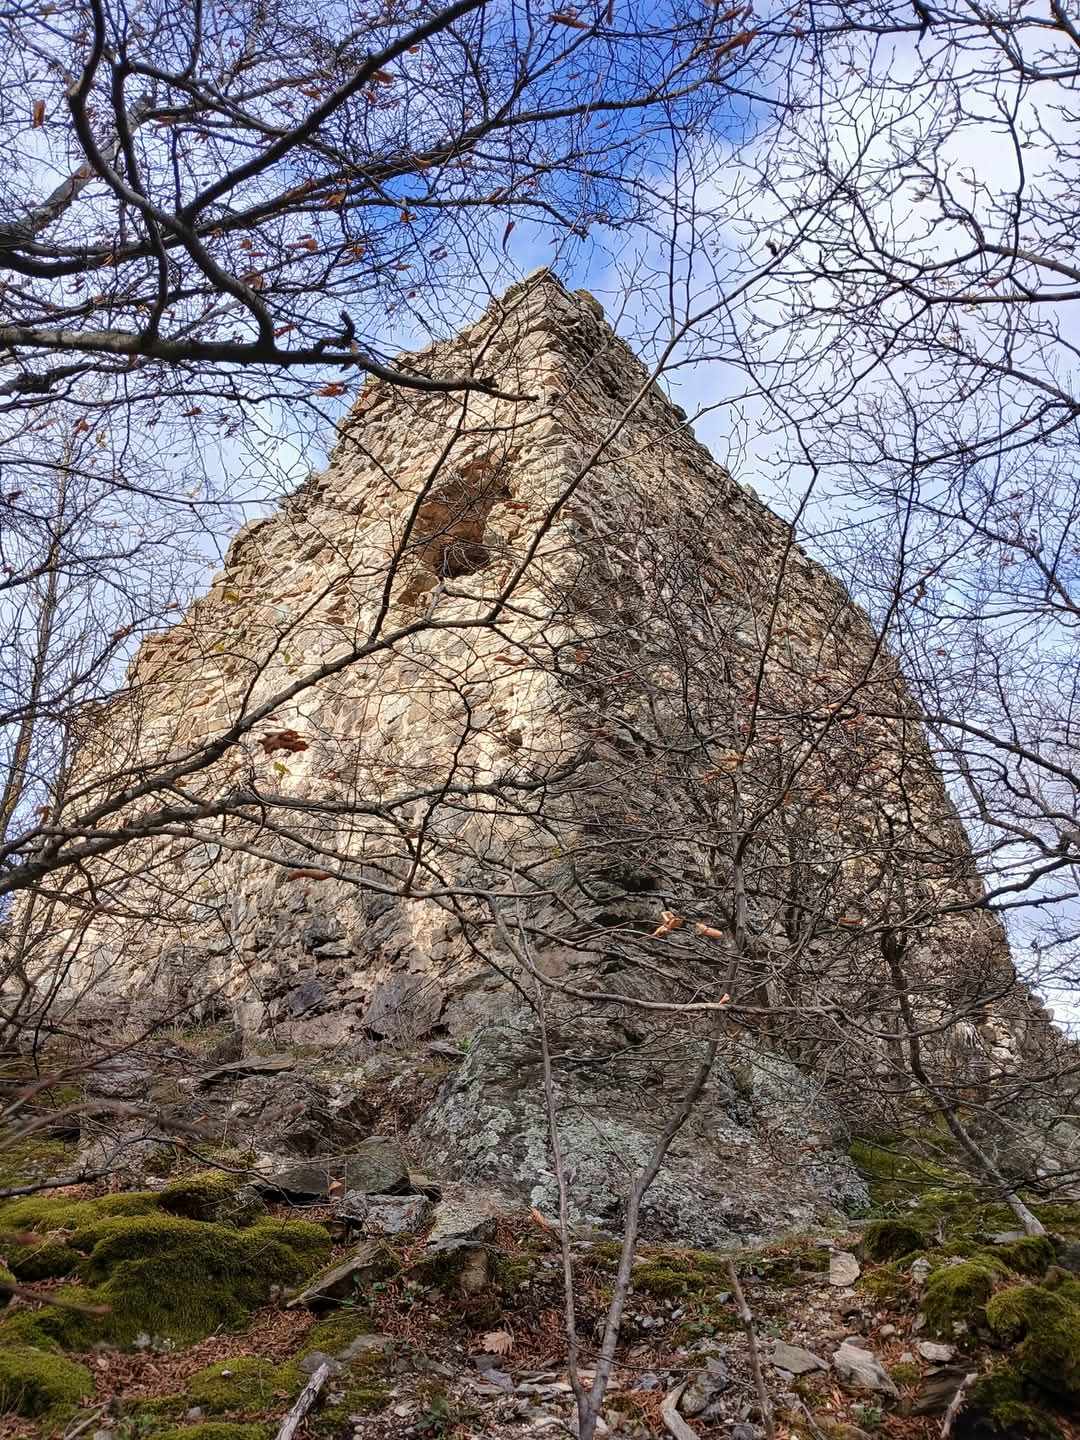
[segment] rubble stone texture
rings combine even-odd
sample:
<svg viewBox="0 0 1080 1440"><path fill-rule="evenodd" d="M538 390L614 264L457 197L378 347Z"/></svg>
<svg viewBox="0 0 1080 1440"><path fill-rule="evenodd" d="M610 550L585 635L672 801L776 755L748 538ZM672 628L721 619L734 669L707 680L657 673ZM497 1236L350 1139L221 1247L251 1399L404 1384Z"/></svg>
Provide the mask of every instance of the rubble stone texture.
<svg viewBox="0 0 1080 1440"><path fill-rule="evenodd" d="M486 376L500 394L364 386L326 470L232 540L224 568L177 626L140 648L126 696L98 720L84 780L101 796L175 761L175 785L156 788L127 808L128 829L166 802L177 814L94 869L98 906L92 923L73 911L61 976L71 998L108 995L272 1032L276 1043L385 1053L422 1069L433 1043L448 1077L413 1129L413 1143L433 1173L509 1186L554 1213L534 997L545 993L555 1081L581 1213L604 1226L618 1222L628 1181L686 1086L725 992L763 1015L720 1030L722 1060L647 1203L646 1230L707 1243L796 1225L859 1202L862 1187L837 1150L843 1115L821 1095L815 1068L850 997L890 996L876 928L884 917L909 923L908 965L934 976L941 1008L1009 970L997 922L963 906L981 894L969 851L892 659L840 585L795 543L790 528L712 459L591 298L541 272L507 292L470 330L407 361L420 377ZM987 1017L978 1041L997 1064L1009 1060L1010 1036ZM810 999L821 1025L791 1018ZM209 767L185 762L214 745Z"/></svg>

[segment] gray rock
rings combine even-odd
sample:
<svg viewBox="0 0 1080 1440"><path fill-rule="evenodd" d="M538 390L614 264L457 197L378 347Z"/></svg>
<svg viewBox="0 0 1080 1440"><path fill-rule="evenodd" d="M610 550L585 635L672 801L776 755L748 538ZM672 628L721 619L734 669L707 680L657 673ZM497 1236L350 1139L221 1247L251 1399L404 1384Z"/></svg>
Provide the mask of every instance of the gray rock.
<svg viewBox="0 0 1080 1440"><path fill-rule="evenodd" d="M852 1253L844 1251L835 1251L830 1254L829 1273L829 1284L838 1287L848 1287L854 1284L861 1274L861 1268L856 1258Z"/></svg>
<svg viewBox="0 0 1080 1440"><path fill-rule="evenodd" d="M828 1370L828 1363L803 1347L789 1344L781 1340L776 1340L773 1345L772 1362L776 1367L795 1375L800 1375L819 1370Z"/></svg>
<svg viewBox="0 0 1080 1440"><path fill-rule="evenodd" d="M296 1062L293 1056L283 1053L269 1056L252 1056L219 1066L205 1072L197 1078L196 1084L201 1087L207 1087L232 1079L239 1079L251 1075L275 1075L295 1068Z"/></svg>
<svg viewBox="0 0 1080 1440"><path fill-rule="evenodd" d="M493 1271L490 1247L471 1237L456 1237L452 1236L433 1244L429 1241L414 1265L413 1274L424 1283L468 1296L479 1294L487 1288L491 1280Z"/></svg>
<svg viewBox="0 0 1080 1440"><path fill-rule="evenodd" d="M685 1415L692 1417L701 1417L706 1420L713 1418L716 1412L716 1405L719 1398L730 1386L731 1380L726 1364L719 1356L709 1359L704 1367L691 1377L679 1402L679 1409Z"/></svg>
<svg viewBox="0 0 1080 1440"><path fill-rule="evenodd" d="M358 1335L335 1354L339 1361L348 1364L365 1355L384 1353L393 1350L395 1343L392 1337L375 1333Z"/></svg>
<svg viewBox="0 0 1080 1440"><path fill-rule="evenodd" d="M317 1311L335 1306L340 1301L350 1299L367 1284L384 1276L391 1258L384 1247L377 1242L366 1242L342 1261L320 1272L289 1304L288 1308L304 1307Z"/></svg>
<svg viewBox="0 0 1080 1440"><path fill-rule="evenodd" d="M755 1427L750 1423L743 1421L739 1421L733 1427L731 1433L731 1440L758 1440L758 1433Z"/></svg>
<svg viewBox="0 0 1080 1440"><path fill-rule="evenodd" d="M917 1346L918 1352L923 1359L936 1364L946 1364L952 1360L957 1352L955 1346L930 1340L921 1340Z"/></svg>
<svg viewBox="0 0 1080 1440"><path fill-rule="evenodd" d="M416 1232L422 1229L431 1217L434 1207L430 1199L421 1194L415 1195L389 1196L370 1201L363 1225L364 1232L372 1236L392 1236Z"/></svg>
<svg viewBox="0 0 1080 1440"><path fill-rule="evenodd" d="M324 987L317 977L309 976L303 979L300 984L286 994L284 1004L292 1016L299 1016L323 1003L325 996Z"/></svg>
<svg viewBox="0 0 1080 1440"><path fill-rule="evenodd" d="M899 1398L898 1389L878 1359L870 1352L845 1342L833 1353L832 1364L840 1380L853 1388L882 1394L894 1399Z"/></svg>
<svg viewBox="0 0 1080 1440"><path fill-rule="evenodd" d="M428 1238L429 1245L436 1245L450 1239L469 1239L487 1242L494 1238L495 1222L497 1218L513 1209L513 1200L497 1191L450 1182L443 1187L441 1197L435 1208L434 1222Z"/></svg>
<svg viewBox="0 0 1080 1440"><path fill-rule="evenodd" d="M728 1072L719 1067L646 1197L642 1215L642 1237L710 1248L835 1218L837 1208L865 1203L865 1187L848 1159L833 1146L819 1150L780 1184L741 1182L724 1157L739 1153L741 1174L773 1175L769 1137L800 1136L823 1125L821 1109L796 1069L774 1056L760 1066L747 1062L750 1081L737 1090ZM436 1173L479 1186L496 1185L549 1216L558 1214L558 1188L551 1165L539 1045L532 1017L513 1013L511 996L484 993L476 1002L479 1023L463 1060L414 1130L426 1166ZM647 1107L625 1073L626 1038L618 1029L592 1028L585 1047L594 1063L563 1069L558 1077L565 1118L563 1141L567 1167L576 1170L572 1222L608 1231L626 1200L621 1177L646 1165L655 1145L654 1118L678 1103L680 1078L701 1059L700 1045L692 1038L665 1064L650 1071L651 1097Z"/></svg>
<svg viewBox="0 0 1080 1440"><path fill-rule="evenodd" d="M1015 1242L1026 1238L1026 1232L1022 1230L1010 1230L992 1235L991 1240L993 1244L1002 1245L1015 1243Z"/></svg>
<svg viewBox="0 0 1080 1440"><path fill-rule="evenodd" d="M349 1154L337 1155L281 1168L255 1182L264 1193L276 1193L292 1200L309 1201L323 1199L329 1195L331 1184L342 1183L346 1190L372 1194L391 1194L407 1192L410 1184L407 1164L396 1141L387 1137L372 1136Z"/></svg>

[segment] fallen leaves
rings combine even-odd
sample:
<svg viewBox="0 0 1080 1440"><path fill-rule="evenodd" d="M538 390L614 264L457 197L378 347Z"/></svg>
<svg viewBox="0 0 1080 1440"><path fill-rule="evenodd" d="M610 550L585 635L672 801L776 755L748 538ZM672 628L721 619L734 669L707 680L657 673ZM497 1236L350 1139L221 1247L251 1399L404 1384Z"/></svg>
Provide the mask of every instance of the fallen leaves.
<svg viewBox="0 0 1080 1440"><path fill-rule="evenodd" d="M513 1347L513 1337L510 1332L504 1329L495 1329L484 1334L480 1339L479 1348L480 1352L504 1356L509 1355Z"/></svg>

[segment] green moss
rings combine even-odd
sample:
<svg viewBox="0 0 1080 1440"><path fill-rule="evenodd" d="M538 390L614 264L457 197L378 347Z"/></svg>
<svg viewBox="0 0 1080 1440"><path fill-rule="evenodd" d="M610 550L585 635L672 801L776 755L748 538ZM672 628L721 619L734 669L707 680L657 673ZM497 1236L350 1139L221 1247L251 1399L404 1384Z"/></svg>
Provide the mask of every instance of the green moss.
<svg viewBox="0 0 1080 1440"><path fill-rule="evenodd" d="M262 1410L278 1402L289 1399L302 1388L304 1378L297 1366L291 1363L280 1365L260 1357L240 1356L217 1362L194 1375L186 1384L190 1401L212 1414L233 1411Z"/></svg>
<svg viewBox="0 0 1080 1440"><path fill-rule="evenodd" d="M104 1326L104 1338L126 1343L142 1332L183 1341L194 1341L219 1328L240 1325L249 1311L266 1302L271 1284L290 1285L306 1278L326 1256L330 1242L324 1228L304 1222L266 1221L242 1230L160 1214L148 1216L120 1217L101 1222L72 1237L74 1248L90 1250L81 1272L113 1310Z"/></svg>
<svg viewBox="0 0 1080 1440"><path fill-rule="evenodd" d="M108 1313L97 1317L51 1307L20 1313L0 1321L0 1339L81 1349L101 1340L125 1345L142 1332L192 1342L220 1328L232 1328L242 1323L250 1311L267 1301L271 1285L293 1285L305 1279L326 1259L330 1241L324 1228L307 1222L266 1220L244 1229L195 1221L159 1212L101 1215L91 1210L76 1215L86 1223L70 1235L67 1242L78 1257L80 1277L87 1286L68 1293L83 1303L107 1305Z"/></svg>
<svg viewBox="0 0 1080 1440"><path fill-rule="evenodd" d="M916 1384L920 1381L922 1373L919 1365L913 1362L900 1361L890 1365L889 1373L896 1384L901 1386Z"/></svg>
<svg viewBox="0 0 1080 1440"><path fill-rule="evenodd" d="M86 1350L103 1337L108 1316L90 1314L53 1304L35 1309L22 1309L6 1315L0 1323L0 1345L28 1345L47 1350L65 1349ZM50 1293L54 1299L67 1300L85 1306L105 1304L96 1292L80 1286L64 1286Z"/></svg>
<svg viewBox="0 0 1080 1440"><path fill-rule="evenodd" d="M35 1196L19 1199L0 1206L0 1229L17 1232L34 1231L44 1233L84 1228L98 1220L118 1216L146 1215L158 1210L157 1198L151 1191L103 1196L90 1200L77 1200L64 1196Z"/></svg>
<svg viewBox="0 0 1080 1440"><path fill-rule="evenodd" d="M724 1287L725 1272L723 1258L705 1251L668 1249L653 1252L636 1263L632 1271L632 1281L635 1292L661 1298L669 1298L677 1296L704 1296Z"/></svg>
<svg viewBox="0 0 1080 1440"><path fill-rule="evenodd" d="M497 1258L496 1271L496 1281L503 1295L509 1298L517 1294L537 1273L537 1259L529 1255L502 1255Z"/></svg>
<svg viewBox="0 0 1080 1440"><path fill-rule="evenodd" d="M867 1184L873 1201L877 1205L902 1204L933 1186L938 1186L955 1178L952 1172L938 1163L912 1156L885 1140L860 1138L849 1147L849 1155Z"/></svg>
<svg viewBox="0 0 1080 1440"><path fill-rule="evenodd" d="M34 1239L31 1231L15 1236L9 1231L0 1234L0 1249L6 1256L14 1277L21 1281L33 1282L70 1275L76 1270L81 1258L77 1252L61 1240L45 1237Z"/></svg>
<svg viewBox="0 0 1080 1440"><path fill-rule="evenodd" d="M269 1440L274 1432L274 1426L269 1424L248 1424L216 1421L172 1428L157 1433L154 1440Z"/></svg>
<svg viewBox="0 0 1080 1440"><path fill-rule="evenodd" d="M70 1166L74 1152L73 1147L49 1135L44 1129L31 1134L6 1140L0 1148L0 1186L16 1186L56 1176Z"/></svg>
<svg viewBox="0 0 1080 1440"><path fill-rule="evenodd" d="M0 1350L0 1412L17 1414L31 1418L39 1417L55 1421L61 1419L93 1391L92 1377L85 1367L56 1354L22 1345Z"/></svg>
<svg viewBox="0 0 1080 1440"><path fill-rule="evenodd" d="M983 1322L986 1305L1003 1271L985 1260L966 1260L933 1272L928 1281L922 1303L928 1330L933 1334L950 1339L956 1334L955 1326L962 1325L974 1329Z"/></svg>
<svg viewBox="0 0 1080 1440"><path fill-rule="evenodd" d="M392 1397L390 1390L384 1386L365 1381L361 1383L347 1384L344 1390L340 1392L341 1398L325 1405L315 1418L313 1426L313 1434L320 1437L335 1437L348 1432L350 1415L379 1413L387 1407Z"/></svg>
<svg viewBox="0 0 1080 1440"><path fill-rule="evenodd" d="M859 1290L866 1294L879 1306L887 1308L903 1306L910 1297L911 1291L911 1283L909 1275L894 1263L880 1266L864 1272L857 1283Z"/></svg>
<svg viewBox="0 0 1080 1440"><path fill-rule="evenodd" d="M806 1242L793 1249L786 1249L779 1252L768 1251L753 1260L754 1268L771 1283L788 1287L808 1283L830 1267L827 1249Z"/></svg>
<svg viewBox="0 0 1080 1440"><path fill-rule="evenodd" d="M867 1225L863 1233L861 1248L867 1259L874 1261L890 1261L922 1249L926 1243L926 1234L913 1224L900 1220L880 1220Z"/></svg>
<svg viewBox="0 0 1080 1440"><path fill-rule="evenodd" d="M969 1420L968 1429L974 1433L1000 1433L1004 1436L1022 1435L1033 1440L1060 1440L1060 1429L1049 1415L1029 1402L1026 1397L1024 1384L1015 1370L1010 1365L1003 1365L976 1380L968 1393L964 1410Z"/></svg>
<svg viewBox="0 0 1080 1440"><path fill-rule="evenodd" d="M256 1194L246 1186L243 1177L218 1170L206 1170L178 1177L168 1182L159 1193L159 1204L166 1212L199 1221L210 1221L241 1226L251 1223L261 1214L265 1213L265 1206Z"/></svg>
<svg viewBox="0 0 1080 1440"><path fill-rule="evenodd" d="M311 1350L320 1350L333 1356L359 1336L373 1332L370 1316L354 1307L343 1307L317 1322L305 1337L305 1346Z"/></svg>
<svg viewBox="0 0 1080 1440"><path fill-rule="evenodd" d="M1080 1298L1080 1282L1071 1282L1054 1289L1041 1285L1014 1286L995 1295L986 1306L986 1321L997 1339L1014 1346L1012 1364L1015 1372L1026 1385L1059 1403L1080 1402Z"/></svg>
<svg viewBox="0 0 1080 1440"><path fill-rule="evenodd" d="M993 1247L991 1254L1016 1273L1036 1277L1043 1275L1055 1258L1055 1250L1051 1241L1045 1236L1031 1236L1001 1245Z"/></svg>

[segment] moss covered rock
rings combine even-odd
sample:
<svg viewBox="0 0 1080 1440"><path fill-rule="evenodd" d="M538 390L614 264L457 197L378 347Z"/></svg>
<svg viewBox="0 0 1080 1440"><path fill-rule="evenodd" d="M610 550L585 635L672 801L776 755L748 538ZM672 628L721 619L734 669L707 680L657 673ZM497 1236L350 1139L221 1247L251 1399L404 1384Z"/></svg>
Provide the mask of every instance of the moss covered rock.
<svg viewBox="0 0 1080 1440"><path fill-rule="evenodd" d="M252 1223L266 1212L266 1207L260 1196L238 1175L219 1170L206 1170L178 1177L168 1182L159 1193L160 1207L168 1213L195 1220L243 1226Z"/></svg>
<svg viewBox="0 0 1080 1440"><path fill-rule="evenodd" d="M926 1244L926 1234L914 1224L899 1220L880 1220L867 1225L863 1233L861 1248L863 1254L867 1259L880 1262L897 1259L922 1249Z"/></svg>
<svg viewBox="0 0 1080 1440"><path fill-rule="evenodd" d="M16 1279L23 1282L33 1282L71 1275L77 1268L81 1259L80 1255L62 1240L46 1236L38 1238L29 1233L17 1236L5 1231L0 1237L0 1249L8 1259L11 1271Z"/></svg>
<svg viewBox="0 0 1080 1440"><path fill-rule="evenodd" d="M1044 1236L1027 1236L993 1248L992 1256L1018 1274L1033 1276L1042 1276L1054 1261L1056 1252L1052 1241Z"/></svg>
<svg viewBox="0 0 1080 1440"><path fill-rule="evenodd" d="M1012 1348L1011 1363L1013 1371L1028 1388L1064 1407L1080 1405L1080 1281L1070 1280L1053 1289L1045 1285L1018 1285L1002 1291L991 1299L986 1307L986 1320L995 1337Z"/></svg>
<svg viewBox="0 0 1080 1440"><path fill-rule="evenodd" d="M1002 1278L1003 1270L989 1261L980 1259L964 1261L938 1269L929 1277L923 1299L923 1308L929 1332L942 1338L953 1339L959 1326L974 1330L984 1322L986 1306L993 1292L995 1283Z"/></svg>
<svg viewBox="0 0 1080 1440"><path fill-rule="evenodd" d="M1060 1440L1061 1429L1050 1415L1030 1402L1022 1380L1011 1366L1003 1365L978 1379L969 1391L955 1433L964 1440L991 1440L995 1437L1023 1437L1027 1440Z"/></svg>
<svg viewBox="0 0 1080 1440"><path fill-rule="evenodd" d="M93 1393L93 1379L86 1368L60 1355L26 1346L11 1346L0 1350L0 1412L53 1421L63 1419L83 1398Z"/></svg>
<svg viewBox="0 0 1080 1440"><path fill-rule="evenodd" d="M99 1223L71 1240L76 1249L90 1249L80 1272L111 1308L104 1337L124 1343L143 1332L180 1341L194 1341L219 1328L237 1327L251 1310L266 1302L272 1285L292 1285L306 1278L326 1258L330 1240L324 1228L305 1222L266 1221L243 1230L161 1214L149 1216L119 1217Z"/></svg>
<svg viewBox="0 0 1080 1440"><path fill-rule="evenodd" d="M162 1213L102 1214L91 1212L78 1215L85 1223L66 1240L79 1259L78 1273L84 1285L70 1292L70 1298L107 1307L105 1314L95 1316L69 1310L47 1309L13 1315L0 1322L0 1340L82 1349L100 1340L124 1345L143 1333L183 1342L195 1341L217 1329L238 1327L251 1310L266 1302L272 1285L291 1286L305 1279L325 1260L330 1244L325 1228L305 1222L264 1220L243 1230Z"/></svg>

